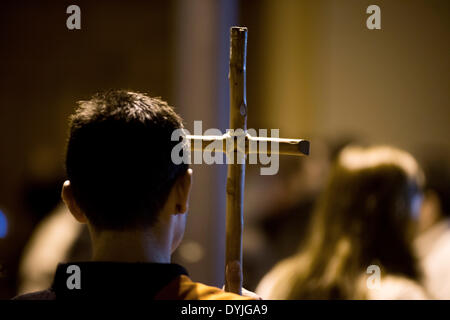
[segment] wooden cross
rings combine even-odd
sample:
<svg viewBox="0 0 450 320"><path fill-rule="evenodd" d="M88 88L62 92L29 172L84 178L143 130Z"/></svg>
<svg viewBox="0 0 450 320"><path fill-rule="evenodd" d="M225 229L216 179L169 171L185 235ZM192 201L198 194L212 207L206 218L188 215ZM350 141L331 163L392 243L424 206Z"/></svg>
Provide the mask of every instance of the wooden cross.
<svg viewBox="0 0 450 320"><path fill-rule="evenodd" d="M242 293L242 242L243 220L243 209L246 154L260 153L258 149L251 148L252 142L266 142L267 148L261 152L300 156L309 155L309 141L300 139L287 139L250 136L247 131L246 73L247 27L231 27L231 35L229 72L230 94L230 117L229 128L233 129L222 136L209 136L187 135L192 151L205 150L207 146L213 142L222 141L222 147L221 151L230 153L226 145L233 145L231 152L236 161L228 164L226 192L226 255L225 290L240 294ZM233 143L240 138L245 143L239 147L239 143ZM267 146L277 143L278 147L273 150ZM231 265L233 269L232 273L226 271Z"/></svg>

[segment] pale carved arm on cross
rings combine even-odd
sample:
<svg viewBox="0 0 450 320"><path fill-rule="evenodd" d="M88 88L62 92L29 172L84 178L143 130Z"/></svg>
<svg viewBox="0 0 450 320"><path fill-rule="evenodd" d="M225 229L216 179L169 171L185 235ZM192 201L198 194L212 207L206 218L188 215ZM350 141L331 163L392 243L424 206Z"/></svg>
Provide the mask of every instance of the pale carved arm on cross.
<svg viewBox="0 0 450 320"><path fill-rule="evenodd" d="M186 135L191 151L207 150L214 143L214 150L226 153L228 158L232 157L234 161L228 162L228 167L226 193L226 245L225 290L240 294L242 293L242 244L244 187L245 177L245 160L247 154L256 154L261 153L302 156L309 155L310 142L302 139L289 139L251 136L247 131L246 73L247 27L232 27L231 31L229 80L230 86L230 116L229 131L222 135L212 136ZM260 149L261 144L265 147Z"/></svg>
<svg viewBox="0 0 450 320"><path fill-rule="evenodd" d="M309 154L309 141L301 139L291 139L267 137L256 137L246 133L244 137L245 149L245 154L264 153L270 154L275 153L281 155L305 156ZM207 150L207 147L214 143L221 142L221 148L214 148L215 151L219 151L224 153L231 152L238 152L239 142L236 141L240 138L238 136L234 136L227 132L221 136L217 136L213 135L209 136L191 135L186 135L186 137L189 141L191 151L202 151ZM268 148L262 150L258 148L263 142ZM277 148L272 151L272 145L278 144ZM233 149L227 151L227 146L233 146Z"/></svg>

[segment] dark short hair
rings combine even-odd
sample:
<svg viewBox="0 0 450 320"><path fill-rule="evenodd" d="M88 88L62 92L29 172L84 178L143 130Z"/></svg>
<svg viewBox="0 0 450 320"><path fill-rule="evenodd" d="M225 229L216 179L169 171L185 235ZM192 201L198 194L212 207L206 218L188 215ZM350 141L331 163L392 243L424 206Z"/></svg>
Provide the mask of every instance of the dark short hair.
<svg viewBox="0 0 450 320"><path fill-rule="evenodd" d="M189 168L186 164L174 164L171 158L172 148L179 142L171 140L172 131L183 128L182 120L166 102L156 98L151 98L144 94L122 90L111 91L94 95L91 100L78 102L79 106L70 118L70 134L67 146L66 161L67 174L71 184L75 200L95 228L120 230L152 226L157 219L158 213L166 201L175 180Z"/></svg>

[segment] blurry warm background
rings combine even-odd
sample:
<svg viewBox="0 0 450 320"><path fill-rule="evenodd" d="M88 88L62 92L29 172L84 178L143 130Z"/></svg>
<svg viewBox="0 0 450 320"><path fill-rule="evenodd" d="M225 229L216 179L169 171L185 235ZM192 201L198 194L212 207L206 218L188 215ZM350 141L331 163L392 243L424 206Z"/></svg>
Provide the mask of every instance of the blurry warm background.
<svg viewBox="0 0 450 320"><path fill-rule="evenodd" d="M228 80L229 28L233 25L248 26L247 86L249 111L248 128L279 128L282 137L311 139L311 157L307 159L283 159L278 176L259 176L258 168L248 167L246 186L244 253L245 286L252 290L261 276L279 259L292 253L300 239L284 238L283 234L297 234L300 238L314 195L320 190L329 160L342 144L349 142L392 144L410 151L420 159L438 151L441 157L450 157L450 105L449 98L450 76L449 51L450 21L450 2L446 0L373 1L357 0L263 1L209 0L133 1L1 1L0 8L0 151L0 298L10 298L18 292L22 280L18 271L24 248L35 227L54 210L59 210L59 189L64 177L63 161L68 117L78 100L87 99L97 91L112 88L127 88L163 97L181 113L188 129L193 129L193 120L203 120L203 129L216 127L225 130L228 122ZM223 285L225 190L226 166L196 166L194 191L186 236L174 259L187 267L193 279L219 286ZM80 5L82 17L81 30L69 31L66 27L66 8L71 4ZM381 30L367 30L365 9L373 3L381 7ZM306 217L274 218L286 203L297 203ZM287 232L281 221L296 221ZM89 257L88 252L80 251L79 258Z"/></svg>

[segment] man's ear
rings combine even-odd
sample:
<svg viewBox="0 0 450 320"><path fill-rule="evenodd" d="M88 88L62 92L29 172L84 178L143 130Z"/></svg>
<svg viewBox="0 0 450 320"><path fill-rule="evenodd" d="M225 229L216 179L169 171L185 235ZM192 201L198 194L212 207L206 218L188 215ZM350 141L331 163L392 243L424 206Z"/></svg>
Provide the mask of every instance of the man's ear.
<svg viewBox="0 0 450 320"><path fill-rule="evenodd" d="M68 208L71 213L78 222L82 223L86 223L87 219L84 213L80 208L76 202L74 198L72 188L69 180L66 180L63 185L61 195L62 199Z"/></svg>
<svg viewBox="0 0 450 320"><path fill-rule="evenodd" d="M179 177L176 183L176 213L187 213L189 206L189 199L192 182L192 177L193 171L190 167L186 172Z"/></svg>

